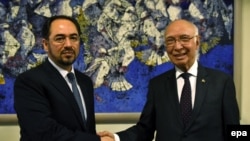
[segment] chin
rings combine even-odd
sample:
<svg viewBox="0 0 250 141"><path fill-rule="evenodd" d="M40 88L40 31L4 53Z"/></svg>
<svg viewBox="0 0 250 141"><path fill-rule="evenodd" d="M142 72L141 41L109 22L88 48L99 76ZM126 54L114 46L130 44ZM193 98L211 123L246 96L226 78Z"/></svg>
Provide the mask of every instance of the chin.
<svg viewBox="0 0 250 141"><path fill-rule="evenodd" d="M70 65L74 63L75 59L71 58L73 59L69 58L71 59L66 58L68 59L64 59L63 62L65 65Z"/></svg>
<svg viewBox="0 0 250 141"><path fill-rule="evenodd" d="M172 62L177 66L184 66L188 63L187 62L183 60L182 61L178 61Z"/></svg>

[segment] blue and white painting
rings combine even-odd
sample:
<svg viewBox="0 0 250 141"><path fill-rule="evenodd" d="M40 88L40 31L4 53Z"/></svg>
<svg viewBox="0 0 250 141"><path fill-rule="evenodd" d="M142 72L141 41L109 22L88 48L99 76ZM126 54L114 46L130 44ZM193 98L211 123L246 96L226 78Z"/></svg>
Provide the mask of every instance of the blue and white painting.
<svg viewBox="0 0 250 141"><path fill-rule="evenodd" d="M144 105L148 89L147 86L150 79L172 68L173 67L166 53L163 36L165 27L172 21L179 19L188 19L198 26L202 39L202 43L200 47L200 61L203 65L223 71L233 76L233 29L234 25L233 20L234 7L233 0L0 0L0 114L10 114L15 113L13 106L13 84L17 75L40 64L47 57L42 48L41 39L41 27L46 19L54 15L66 15L71 16L78 20L83 34L81 36L82 41L80 54L74 65L77 69L91 77L95 88L94 94L95 100L95 113L140 112Z"/></svg>

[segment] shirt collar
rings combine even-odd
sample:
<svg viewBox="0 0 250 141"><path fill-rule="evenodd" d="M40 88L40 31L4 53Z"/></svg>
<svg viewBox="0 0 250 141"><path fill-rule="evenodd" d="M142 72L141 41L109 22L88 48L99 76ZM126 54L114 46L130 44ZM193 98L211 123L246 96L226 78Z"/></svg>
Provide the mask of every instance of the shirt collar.
<svg viewBox="0 0 250 141"><path fill-rule="evenodd" d="M57 65L49 58L48 57L49 62L58 70L61 75L65 78L67 77L68 71L65 70L61 68ZM71 72L75 74L73 67L73 66L72 64L72 68Z"/></svg>
<svg viewBox="0 0 250 141"><path fill-rule="evenodd" d="M193 76L197 76L198 70L198 63L196 60L194 63L187 72L191 74ZM176 72L176 78L177 78L183 73L184 73L182 70L175 66Z"/></svg>

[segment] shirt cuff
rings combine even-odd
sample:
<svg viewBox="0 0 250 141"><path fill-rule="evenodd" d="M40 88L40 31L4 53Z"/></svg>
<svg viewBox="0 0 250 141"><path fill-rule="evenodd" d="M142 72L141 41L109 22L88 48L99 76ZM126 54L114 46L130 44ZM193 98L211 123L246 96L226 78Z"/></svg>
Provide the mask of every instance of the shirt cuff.
<svg viewBox="0 0 250 141"><path fill-rule="evenodd" d="M118 135L116 134L114 134L115 141L120 141L120 139Z"/></svg>

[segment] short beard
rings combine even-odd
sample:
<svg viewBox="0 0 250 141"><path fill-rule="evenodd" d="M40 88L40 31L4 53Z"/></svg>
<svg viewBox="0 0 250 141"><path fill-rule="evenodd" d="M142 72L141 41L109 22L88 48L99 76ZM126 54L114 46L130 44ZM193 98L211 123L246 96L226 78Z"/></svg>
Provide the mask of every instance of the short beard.
<svg viewBox="0 0 250 141"><path fill-rule="evenodd" d="M66 59L65 61L65 59L61 59L60 61L59 59L59 63L64 66L68 66L73 64L74 63L76 59L74 59L71 61L70 59Z"/></svg>

